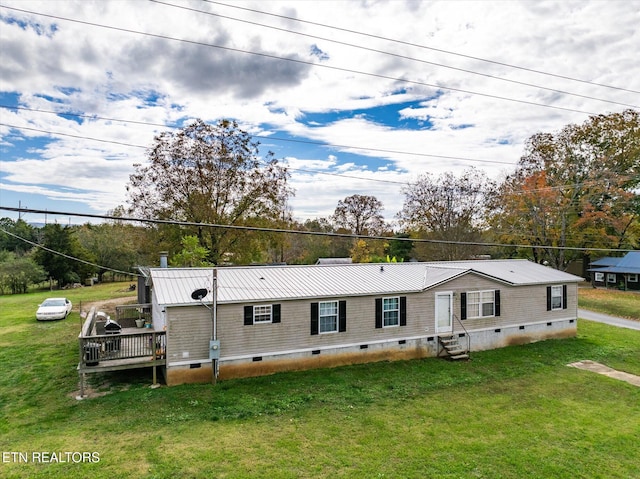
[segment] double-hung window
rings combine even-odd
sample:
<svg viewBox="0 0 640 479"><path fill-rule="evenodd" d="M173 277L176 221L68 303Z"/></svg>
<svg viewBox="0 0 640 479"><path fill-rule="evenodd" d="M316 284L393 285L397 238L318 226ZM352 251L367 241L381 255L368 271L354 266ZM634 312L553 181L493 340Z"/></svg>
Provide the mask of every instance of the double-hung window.
<svg viewBox="0 0 640 479"><path fill-rule="evenodd" d="M253 320L254 324L259 323L267 323L272 322L272 305L260 305L253 307Z"/></svg>
<svg viewBox="0 0 640 479"><path fill-rule="evenodd" d="M382 307L383 305L383 327L388 327L399 326L400 322L400 297L392 297L390 298L383 298Z"/></svg>
<svg viewBox="0 0 640 479"><path fill-rule="evenodd" d="M268 304L266 305L248 305L244 307L244 324L245 326L257 324L276 323L281 323L281 304Z"/></svg>
<svg viewBox="0 0 640 479"><path fill-rule="evenodd" d="M595 278L594 278L596 282L604 282L605 278L605 277L604 273L600 272L595 272Z"/></svg>
<svg viewBox="0 0 640 479"><path fill-rule="evenodd" d="M487 290L485 291L468 292L466 295L467 309L467 318L478 318L495 316L495 290Z"/></svg>
<svg viewBox="0 0 640 479"><path fill-rule="evenodd" d="M336 301L319 302L319 333L330 333L338 331L338 302Z"/></svg>
<svg viewBox="0 0 640 479"><path fill-rule="evenodd" d="M638 274L628 274L628 281L631 282L638 282Z"/></svg>
<svg viewBox="0 0 640 479"><path fill-rule="evenodd" d="M396 297L375 298L375 328L402 327L407 325L407 296Z"/></svg>
<svg viewBox="0 0 640 479"><path fill-rule="evenodd" d="M568 309L568 290L567 285L556 285L552 286L547 286L547 311L551 311L564 309Z"/></svg>
<svg viewBox="0 0 640 479"><path fill-rule="evenodd" d="M551 286L551 310L556 310L563 309L563 285Z"/></svg>
<svg viewBox="0 0 640 479"><path fill-rule="evenodd" d="M347 300L334 301L312 302L310 305L310 335L347 332Z"/></svg>

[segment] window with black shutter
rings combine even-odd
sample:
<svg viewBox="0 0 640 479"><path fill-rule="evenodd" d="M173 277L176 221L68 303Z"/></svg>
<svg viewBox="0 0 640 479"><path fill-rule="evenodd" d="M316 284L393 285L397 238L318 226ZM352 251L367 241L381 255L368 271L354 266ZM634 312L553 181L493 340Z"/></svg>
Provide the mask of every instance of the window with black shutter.
<svg viewBox="0 0 640 479"><path fill-rule="evenodd" d="M383 327L382 318L382 298L376 298L375 301L375 328L381 328Z"/></svg>
<svg viewBox="0 0 640 479"><path fill-rule="evenodd" d="M244 325L249 325L269 323L280 323L281 319L281 311L280 304L264 305L244 306Z"/></svg>
<svg viewBox="0 0 640 479"><path fill-rule="evenodd" d="M461 319L466 321L467 317L467 296L465 292L462 292L460 296L461 296Z"/></svg>
<svg viewBox="0 0 640 479"><path fill-rule="evenodd" d="M311 307L310 330L310 335L319 335L319 303L315 303L311 303Z"/></svg>
<svg viewBox="0 0 640 479"><path fill-rule="evenodd" d="M346 332L347 325L346 310L346 301L342 300L343 301L339 301L339 332Z"/></svg>
<svg viewBox="0 0 640 479"><path fill-rule="evenodd" d="M244 325L253 325L253 306L245 306L244 309Z"/></svg>

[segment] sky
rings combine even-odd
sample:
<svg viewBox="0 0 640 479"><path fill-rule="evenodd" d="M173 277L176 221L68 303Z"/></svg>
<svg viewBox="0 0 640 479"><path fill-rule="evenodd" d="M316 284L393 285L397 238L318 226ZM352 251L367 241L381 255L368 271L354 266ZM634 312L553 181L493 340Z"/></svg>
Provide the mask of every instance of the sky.
<svg viewBox="0 0 640 479"><path fill-rule="evenodd" d="M426 1L378 0L182 1L178 0L136 1L0 0L0 206L99 215L127 204L126 186L135 164L143 164L155 135L180 128L196 117L212 123L223 118L236 120L260 145L261 156L270 151L289 169L295 195L288 205L297 221L332 215L339 201L355 194L374 196L383 203L385 219L393 222L404 201L403 188L427 173L436 177L448 171L458 175L472 166L497 181L513 171L531 135L542 132L555 133L568 124L582 124L591 116L640 108L640 1ZM19 215L27 222L85 223L87 218L26 213ZM18 213L0 209L0 217L18 218Z"/></svg>

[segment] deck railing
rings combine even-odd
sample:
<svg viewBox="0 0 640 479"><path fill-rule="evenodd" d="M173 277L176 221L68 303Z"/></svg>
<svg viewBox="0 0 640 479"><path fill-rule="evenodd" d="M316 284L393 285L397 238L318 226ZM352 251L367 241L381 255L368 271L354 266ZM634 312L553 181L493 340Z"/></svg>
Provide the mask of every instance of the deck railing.
<svg viewBox="0 0 640 479"><path fill-rule="evenodd" d="M152 319L151 310L151 306L150 302L145 304L133 304L116 306L116 316L115 320L124 327L133 327L135 320L142 319L150 323Z"/></svg>
<svg viewBox="0 0 640 479"><path fill-rule="evenodd" d="M166 335L164 331L149 331L151 332L108 334L79 337L81 361L81 368L95 366L105 361L140 358L148 357L151 362L160 359L165 359L166 343Z"/></svg>
<svg viewBox="0 0 640 479"><path fill-rule="evenodd" d="M165 359L166 343L166 333L162 331L156 331L148 329L132 330L125 330L121 332L96 334L96 312L93 307L87 316L78 339L79 341L80 369L97 365L102 362L120 360L140 358L147 358L154 362ZM139 315L145 314L140 307L144 307L148 305L132 305L133 307L123 309L127 311L138 310Z"/></svg>
<svg viewBox="0 0 640 479"><path fill-rule="evenodd" d="M166 333L162 331L156 331L147 328L141 329L126 327L121 331L109 334L96 334L97 325L95 308L91 308L88 314L78 337L80 360L78 366L78 370L80 378L80 397L85 397L85 374L91 373L151 367L153 371L153 384L157 384L157 367L166 364ZM135 305L125 310L135 310L140 306L147 305ZM143 315L144 310L138 308L138 314ZM134 321L129 318L123 318L127 321Z"/></svg>

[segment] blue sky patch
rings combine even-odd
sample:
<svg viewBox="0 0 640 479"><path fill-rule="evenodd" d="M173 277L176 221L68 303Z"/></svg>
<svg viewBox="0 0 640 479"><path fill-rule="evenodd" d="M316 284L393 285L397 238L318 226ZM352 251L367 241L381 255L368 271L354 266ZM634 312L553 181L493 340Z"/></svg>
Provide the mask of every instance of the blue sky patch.
<svg viewBox="0 0 640 479"><path fill-rule="evenodd" d="M414 130L430 129L433 125L428 119L414 118L401 115L400 111L405 109L420 108L421 101L412 101L379 106L365 109L345 110L316 113L307 113L299 120L303 123L311 127L333 123L343 120L359 117L367 121L388 126L395 128Z"/></svg>
<svg viewBox="0 0 640 479"><path fill-rule="evenodd" d="M27 22L18 19L11 16L0 15L0 21L7 24L12 25L16 25L25 31L31 29L40 36L44 36L51 37L59 29L55 23L49 25L45 25L35 22Z"/></svg>

